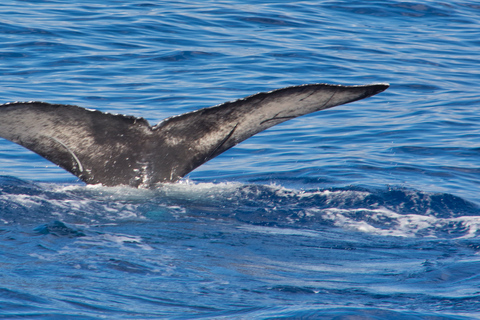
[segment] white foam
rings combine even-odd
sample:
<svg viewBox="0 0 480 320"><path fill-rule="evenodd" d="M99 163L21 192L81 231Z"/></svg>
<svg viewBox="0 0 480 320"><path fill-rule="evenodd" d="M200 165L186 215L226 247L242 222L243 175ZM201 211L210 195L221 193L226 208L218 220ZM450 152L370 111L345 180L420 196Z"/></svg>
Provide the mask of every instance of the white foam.
<svg viewBox="0 0 480 320"><path fill-rule="evenodd" d="M348 209L329 208L320 210L310 209L321 215L325 220L333 221L335 226L351 230L367 233L386 236L409 237L415 237L419 236L437 238L442 228L451 228L452 225L460 225L463 231L457 238L470 238L475 237L480 229L480 221L479 217L466 216L450 218L438 218L433 216L413 214L400 214L385 208L371 209L364 208ZM387 218L391 220L385 228L377 227L367 222L368 220L379 221L384 220L381 218ZM363 216L368 216L368 219L360 220L356 220L348 216L355 216L355 212L361 212Z"/></svg>
<svg viewBox="0 0 480 320"><path fill-rule="evenodd" d="M318 232L307 230L296 229L286 228L281 228L261 226L247 225L237 227L238 229L243 230L250 232L263 233L261 234L284 235L295 235L307 237L312 237L317 238L322 235Z"/></svg>
<svg viewBox="0 0 480 320"><path fill-rule="evenodd" d="M131 251L135 251L138 249L149 251L154 250L150 245L143 243L142 237L123 234L107 234L109 233L92 236L83 237L77 238L77 246L80 242L80 244L95 245L99 244L103 247L114 247L119 248L122 250Z"/></svg>

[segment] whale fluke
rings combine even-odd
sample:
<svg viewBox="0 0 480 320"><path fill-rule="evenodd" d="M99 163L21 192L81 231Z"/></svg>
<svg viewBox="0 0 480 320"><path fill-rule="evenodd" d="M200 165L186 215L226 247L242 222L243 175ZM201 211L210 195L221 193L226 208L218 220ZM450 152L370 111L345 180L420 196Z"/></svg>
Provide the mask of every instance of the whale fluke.
<svg viewBox="0 0 480 320"><path fill-rule="evenodd" d="M21 145L33 151L75 175L88 184L101 184L106 186L127 185L134 187L153 187L156 183L175 182L199 166L246 139L270 127L293 118L317 111L369 97L388 89L388 84L378 84L358 86L347 86L323 84L309 84L260 93L238 100L168 118L153 127L143 118L105 113L72 105L52 104L41 102L17 102L0 105L0 137L4 138Z"/></svg>

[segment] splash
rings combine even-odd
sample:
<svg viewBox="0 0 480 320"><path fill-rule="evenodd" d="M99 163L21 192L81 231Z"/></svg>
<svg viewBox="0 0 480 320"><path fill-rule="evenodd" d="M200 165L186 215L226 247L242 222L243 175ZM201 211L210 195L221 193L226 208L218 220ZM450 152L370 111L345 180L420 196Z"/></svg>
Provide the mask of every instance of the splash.
<svg viewBox="0 0 480 320"><path fill-rule="evenodd" d="M2 211L1 222L6 224L28 222L43 223L55 220L81 225L131 223L151 220L174 221L185 219L196 219L200 222L212 219L229 221L243 224L269 227L301 229L307 232L328 228L340 228L351 231L385 236L408 237L465 238L476 237L480 229L479 208L474 204L450 194L430 193L399 188L375 189L352 187L309 190L295 190L276 185L265 185L234 183L196 183L186 180L181 183L161 185L157 190L144 190L126 187L112 187L47 184L35 184L16 179L2 179L0 186L0 204Z"/></svg>

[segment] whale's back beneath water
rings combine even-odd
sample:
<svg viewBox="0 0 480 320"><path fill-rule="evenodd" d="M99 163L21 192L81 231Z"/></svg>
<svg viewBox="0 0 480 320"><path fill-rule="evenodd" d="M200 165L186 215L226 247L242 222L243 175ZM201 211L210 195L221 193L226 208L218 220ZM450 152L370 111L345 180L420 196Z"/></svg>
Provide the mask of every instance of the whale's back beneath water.
<svg viewBox="0 0 480 320"><path fill-rule="evenodd" d="M388 84L378 84L359 86L347 86L320 84L310 84L279 89L269 92L256 94L245 98L169 118L152 127L145 119L129 116L111 114L70 105L52 104L41 102L17 102L0 105L0 136L25 147L33 151L70 172L89 184L102 184L107 186L126 185L137 187L150 187L158 183L176 181L199 166L246 139L272 126L296 117L365 98L381 92L388 88Z"/></svg>

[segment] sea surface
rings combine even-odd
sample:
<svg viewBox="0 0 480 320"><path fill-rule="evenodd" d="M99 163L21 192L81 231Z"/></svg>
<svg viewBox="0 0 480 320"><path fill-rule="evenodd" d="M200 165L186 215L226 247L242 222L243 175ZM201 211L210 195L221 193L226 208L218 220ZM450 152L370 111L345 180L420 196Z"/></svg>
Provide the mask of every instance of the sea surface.
<svg viewBox="0 0 480 320"><path fill-rule="evenodd" d="M291 120L258 134L193 171L178 183L161 185L152 190L117 187L86 186L75 177L22 147L0 138L0 319L449 319L480 319L480 5L478 1L315 1L224 0L216 1L90 0L56 0L20 1L2 0L0 6L0 103L31 100L76 105L108 112L145 117L153 125L167 117L241 98L258 92L307 83L359 84L390 83L390 88L377 96Z"/></svg>

